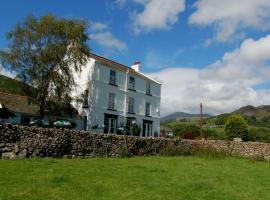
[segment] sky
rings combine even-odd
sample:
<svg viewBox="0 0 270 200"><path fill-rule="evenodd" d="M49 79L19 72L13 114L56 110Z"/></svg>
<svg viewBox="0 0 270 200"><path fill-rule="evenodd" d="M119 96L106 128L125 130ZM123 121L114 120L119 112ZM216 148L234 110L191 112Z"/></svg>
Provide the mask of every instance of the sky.
<svg viewBox="0 0 270 200"><path fill-rule="evenodd" d="M136 60L141 61L141 71L162 82L161 109L161 116L178 111L193 113L199 113L199 103L203 103L205 113L216 114L232 111L242 106L249 105L256 106L270 104L270 0L264 0L140 0L38 0L1 0L0 7L0 49L8 48L8 42L5 36L17 23L25 19L27 15L32 14L37 17L51 13L59 17L83 19L89 21L88 33L90 37L89 45L92 52L124 64L130 67ZM6 70L2 69L1 74L11 75Z"/></svg>

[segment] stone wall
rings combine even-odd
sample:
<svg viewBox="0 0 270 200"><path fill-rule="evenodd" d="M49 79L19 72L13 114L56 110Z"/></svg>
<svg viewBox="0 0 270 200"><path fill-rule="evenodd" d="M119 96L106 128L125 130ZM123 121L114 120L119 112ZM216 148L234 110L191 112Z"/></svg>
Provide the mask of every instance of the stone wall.
<svg viewBox="0 0 270 200"><path fill-rule="evenodd" d="M38 157L65 157L69 158L82 157L89 158L87 157L103 156L116 157L124 153L125 153L131 156L138 155L159 155L162 151L168 147L172 147L181 151L189 151L196 148L212 148L218 151L221 151L240 156L260 158L270 160L270 144L266 143L248 142L216 141L212 140L206 141L199 141L163 138L147 138L127 136L108 134L97 134L89 132L64 129L46 129L34 127L28 127L13 125L0 125L0 154L2 158L21 158L37 156Z"/></svg>

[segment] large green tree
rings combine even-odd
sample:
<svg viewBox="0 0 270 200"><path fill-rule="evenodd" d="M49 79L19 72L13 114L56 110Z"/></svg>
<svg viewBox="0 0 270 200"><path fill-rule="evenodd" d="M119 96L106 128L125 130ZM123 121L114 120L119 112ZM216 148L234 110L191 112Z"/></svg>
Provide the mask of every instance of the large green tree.
<svg viewBox="0 0 270 200"><path fill-rule="evenodd" d="M26 18L23 22L17 24L13 30L7 34L7 38L9 41L9 45L7 49L0 51L0 56L1 62L4 68L15 71L20 79L24 82L32 86L31 96L39 103L40 109L40 116L44 118L44 113L47 106L47 102L54 102L66 104L68 100L71 101L70 95L71 91L75 85L73 74L81 70L81 67L85 65L90 51L87 42L89 38L87 32L87 25L86 21L74 19L70 19L58 18L53 15L49 14L38 19L31 15Z"/></svg>
<svg viewBox="0 0 270 200"><path fill-rule="evenodd" d="M234 138L239 137L243 139L244 141L248 140L248 125L244 118L241 115L233 114L227 119L227 121L225 125L225 129L226 137L231 140Z"/></svg>

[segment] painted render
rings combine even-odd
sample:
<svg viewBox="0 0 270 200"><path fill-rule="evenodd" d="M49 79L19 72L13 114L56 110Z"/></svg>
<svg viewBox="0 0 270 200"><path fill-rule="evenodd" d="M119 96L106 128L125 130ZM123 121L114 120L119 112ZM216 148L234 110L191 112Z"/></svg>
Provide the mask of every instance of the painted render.
<svg viewBox="0 0 270 200"><path fill-rule="evenodd" d="M131 68L121 64L99 56L91 54L87 65L80 74L76 74L75 79L77 83L77 87L72 95L77 96L86 90L88 90L88 97L87 105L82 106L82 104L74 103L75 107L79 110L80 115L85 117L85 129L103 133L108 125L108 121L112 123L117 123L116 126L121 127L127 123L127 118L135 120L132 121L142 127L141 136L157 136L160 132L160 110L161 88L161 83L154 80L139 72L139 66L138 64ZM114 109L108 109L109 97L110 93L115 94ZM129 114L128 105L129 97L134 98L133 112ZM116 77L116 84L110 84L110 75L111 71L115 71ZM130 78L131 76L135 78L135 90L130 90ZM150 103L150 115L146 117L146 103ZM147 83L150 83L150 95L146 94ZM117 116L117 122L108 119L108 116L111 117ZM143 127L148 130L145 132L143 131ZM149 128L147 124L147 123L149 123Z"/></svg>

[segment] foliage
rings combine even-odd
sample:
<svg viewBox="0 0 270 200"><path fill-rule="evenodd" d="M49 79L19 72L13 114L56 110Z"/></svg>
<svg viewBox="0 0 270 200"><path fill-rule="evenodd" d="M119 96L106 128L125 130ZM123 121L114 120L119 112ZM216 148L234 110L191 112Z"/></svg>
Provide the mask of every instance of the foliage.
<svg viewBox="0 0 270 200"><path fill-rule="evenodd" d="M225 134L224 130L223 132L224 129L212 128L205 128L204 130L203 128L204 136L205 138L215 140L224 140L226 139Z"/></svg>
<svg viewBox="0 0 270 200"><path fill-rule="evenodd" d="M60 19L50 14L37 19L32 16L28 16L22 23L18 23L14 29L7 34L7 39L10 41L9 46L6 50L0 50L0 56L1 62L4 68L13 70L18 74L18 78L27 84L33 87L34 91L28 92L38 103L40 107L40 115L42 118L47 107L46 103L48 98L52 101L60 103L65 103L70 100L70 94L75 84L73 73L81 70L81 66L85 65L89 52L89 48L87 45L88 35L86 31L87 27L85 21L70 19Z"/></svg>
<svg viewBox="0 0 270 200"><path fill-rule="evenodd" d="M226 125L225 124L230 114L222 114L220 115L219 115L216 117L214 123L215 121L215 125L220 126Z"/></svg>
<svg viewBox="0 0 270 200"><path fill-rule="evenodd" d="M255 141L266 142L270 142L270 129L268 128L259 127L261 128L253 127L251 127L249 130L248 134L250 142L251 141Z"/></svg>
<svg viewBox="0 0 270 200"><path fill-rule="evenodd" d="M173 131L174 135L187 139L194 139L196 137L200 136L200 128L194 124L188 124L178 123L174 123L170 125Z"/></svg>
<svg viewBox="0 0 270 200"><path fill-rule="evenodd" d="M244 118L239 115L236 114L232 114L228 119L225 125L225 129L226 137L231 140L236 137L238 137L242 138L243 141L247 141L248 139L248 127L247 123L244 119Z"/></svg>
<svg viewBox="0 0 270 200"><path fill-rule="evenodd" d="M120 147L119 156L119 157L123 158L130 157L130 155L127 147L125 146L121 148Z"/></svg>
<svg viewBox="0 0 270 200"><path fill-rule="evenodd" d="M28 94L30 89L29 86L20 81L6 77L0 74L0 91L3 92L11 93L13 94L24 95Z"/></svg>

